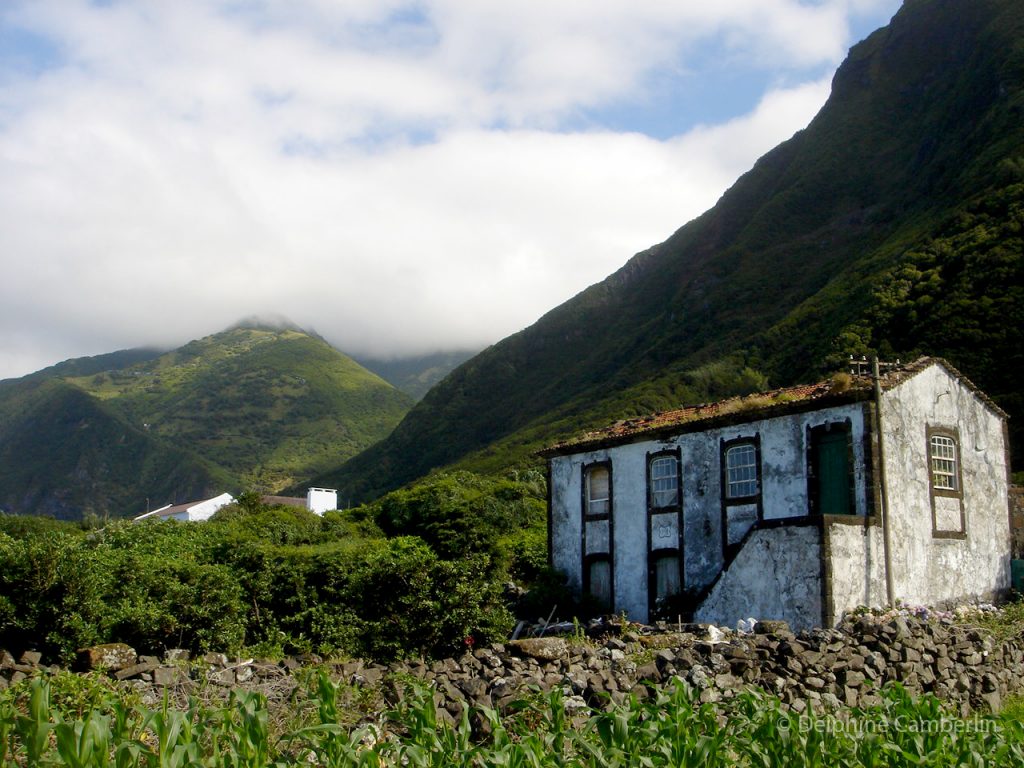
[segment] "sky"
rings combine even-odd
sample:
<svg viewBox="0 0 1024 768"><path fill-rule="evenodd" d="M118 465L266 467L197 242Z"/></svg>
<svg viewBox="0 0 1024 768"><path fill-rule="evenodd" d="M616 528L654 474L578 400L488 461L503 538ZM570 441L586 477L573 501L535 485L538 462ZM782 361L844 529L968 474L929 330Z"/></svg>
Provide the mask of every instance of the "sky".
<svg viewBox="0 0 1024 768"><path fill-rule="evenodd" d="M703 212L761 155L805 126L828 97L831 76L852 45L889 20L901 3L894 0L0 0L0 378L19 376L65 359L139 346L172 347L221 330L248 316L284 316L353 354L386 357L486 346L526 326Z"/></svg>

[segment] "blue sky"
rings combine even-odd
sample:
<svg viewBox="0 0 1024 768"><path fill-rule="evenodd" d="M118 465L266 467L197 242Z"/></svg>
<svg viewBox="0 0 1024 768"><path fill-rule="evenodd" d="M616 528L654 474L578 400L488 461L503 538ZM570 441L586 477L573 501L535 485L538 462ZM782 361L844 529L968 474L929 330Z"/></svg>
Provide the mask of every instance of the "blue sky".
<svg viewBox="0 0 1024 768"><path fill-rule="evenodd" d="M21 375L65 358L148 344L174 345L218 330L247 315L284 314L352 353L393 355L489 344L527 325L705 210L762 154L806 125L827 97L831 76L851 45L890 20L899 0L584 1L406 0L0 0L0 378Z"/></svg>

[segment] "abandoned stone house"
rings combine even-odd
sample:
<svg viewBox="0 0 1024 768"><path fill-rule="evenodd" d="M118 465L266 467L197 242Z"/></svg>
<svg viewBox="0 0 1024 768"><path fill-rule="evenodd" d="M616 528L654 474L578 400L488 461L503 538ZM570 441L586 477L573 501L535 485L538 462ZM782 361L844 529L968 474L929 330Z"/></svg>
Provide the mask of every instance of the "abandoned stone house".
<svg viewBox="0 0 1024 768"><path fill-rule="evenodd" d="M853 607L905 603L933 605L969 599L989 599L1009 588L1010 550L1006 414L949 364L939 358L924 358L905 366L887 366L871 375L842 375L818 384L781 389L621 422L549 448L549 552L552 565L566 575L570 587L607 610L643 622L659 614L733 626L741 618L784 619L796 628L833 625Z"/></svg>

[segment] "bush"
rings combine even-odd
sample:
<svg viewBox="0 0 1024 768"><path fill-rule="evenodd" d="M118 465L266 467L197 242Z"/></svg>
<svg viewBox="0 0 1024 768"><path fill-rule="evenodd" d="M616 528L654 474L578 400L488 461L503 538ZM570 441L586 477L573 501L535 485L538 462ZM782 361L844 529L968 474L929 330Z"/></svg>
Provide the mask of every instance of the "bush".
<svg viewBox="0 0 1024 768"><path fill-rule="evenodd" d="M502 537L529 527L545 526L546 512L542 485L538 485L533 473L501 479L485 478L468 472L440 473L409 487L392 492L365 508L364 514L374 517L382 530L389 536L411 535L421 538L443 559L451 560L474 554L486 554L491 560L495 572L510 561L506 543L501 542Z"/></svg>
<svg viewBox="0 0 1024 768"><path fill-rule="evenodd" d="M0 593L6 597L0 609L0 644L15 649L35 648L66 659L79 647L97 642L103 637L103 620L108 611L106 597L109 592L109 578L102 565L87 548L82 537L54 531L49 531L15 542L9 539L0 550Z"/></svg>
<svg viewBox="0 0 1024 768"><path fill-rule="evenodd" d="M415 655L438 656L456 653L468 643L495 641L507 635L512 623L511 615L502 603L500 585L487 579L489 563L485 555L473 555L459 561L443 561L422 541L412 537L403 537L390 541L387 547L361 563L353 573L349 587L349 601L365 624L360 637L359 655L380 659L392 659Z"/></svg>
<svg viewBox="0 0 1024 768"><path fill-rule="evenodd" d="M125 641L141 652L157 653L168 647L234 652L246 645L270 649L356 655L382 660L411 655L440 655L460 651L468 643L501 639L511 626L511 616L502 602L502 584L509 572L522 581L546 578L543 483L535 477L484 478L463 472L431 478L421 485L394 493L372 506L317 516L300 509L268 507L250 495L203 525L170 521L116 522L90 535L46 524L18 528L19 539L0 533L0 645L15 651L36 647L48 656L68 661L78 648L101 642ZM385 539L377 520L396 538Z"/></svg>

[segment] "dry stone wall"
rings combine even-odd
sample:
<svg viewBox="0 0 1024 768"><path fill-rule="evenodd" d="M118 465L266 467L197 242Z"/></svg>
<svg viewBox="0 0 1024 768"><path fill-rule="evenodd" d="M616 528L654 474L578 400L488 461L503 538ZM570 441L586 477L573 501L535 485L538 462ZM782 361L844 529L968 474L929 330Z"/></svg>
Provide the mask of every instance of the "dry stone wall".
<svg viewBox="0 0 1024 768"><path fill-rule="evenodd" d="M597 641L575 637L530 638L466 651L461 657L432 661L409 661L387 665L350 661L323 665L343 685L348 696L368 713L394 702L410 680L433 685L439 713L457 718L463 706L502 708L522 696L562 688L569 707L603 706L631 695L643 698L679 677L691 686L702 703L728 700L750 685L780 697L785 707L800 712L809 707L821 711L844 706L865 706L878 702L878 690L887 682L898 681L913 692L932 692L964 712L998 710L1007 695L1019 692L1024 682L1024 637L998 641L981 629L952 622L950 618L930 619L898 615L881 619L869 616L848 619L841 627L792 633L783 622L760 622L749 635L702 625L683 625L680 631L655 631L630 625ZM139 656L120 646L83 653L82 664L90 665L98 658L109 674L156 703L167 693L182 700L199 692L215 697L237 687L263 692L272 703L294 702L306 668L322 660L311 656L266 662L210 654L188 661L177 650L162 658ZM27 653L18 658L0 650L0 688L45 668L37 654Z"/></svg>

